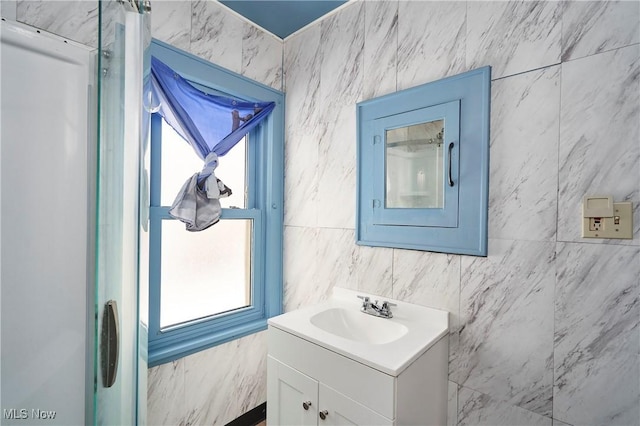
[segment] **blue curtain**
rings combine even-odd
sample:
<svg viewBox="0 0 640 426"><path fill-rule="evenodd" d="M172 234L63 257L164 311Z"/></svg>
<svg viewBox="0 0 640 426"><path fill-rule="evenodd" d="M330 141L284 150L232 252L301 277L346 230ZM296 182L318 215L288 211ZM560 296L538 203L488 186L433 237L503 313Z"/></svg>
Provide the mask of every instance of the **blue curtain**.
<svg viewBox="0 0 640 426"><path fill-rule="evenodd" d="M165 64L152 56L151 65L153 98L159 102L158 111L169 125L191 145L204 164L203 169L188 179L177 196L169 212L171 216L184 222L188 231L200 231L216 223L219 219L221 211L219 197L231 195L231 190L216 177L214 171L218 164L218 157L222 157L275 108L275 102L252 102L209 94L196 88Z"/></svg>

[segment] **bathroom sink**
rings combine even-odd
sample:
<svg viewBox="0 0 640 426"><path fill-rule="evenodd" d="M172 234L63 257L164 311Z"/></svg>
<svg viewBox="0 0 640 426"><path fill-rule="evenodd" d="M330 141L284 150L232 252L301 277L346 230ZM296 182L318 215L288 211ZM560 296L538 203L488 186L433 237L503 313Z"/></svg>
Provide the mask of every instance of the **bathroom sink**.
<svg viewBox="0 0 640 426"><path fill-rule="evenodd" d="M341 308L330 308L313 315L310 319L311 324L327 332L346 339L374 344L386 344L398 339L407 333L408 329L405 325L382 318L364 314L357 310Z"/></svg>
<svg viewBox="0 0 640 426"><path fill-rule="evenodd" d="M269 327L274 327L294 335L393 376L397 376L439 340L446 337L448 332L448 312L444 311L336 287L331 298L324 302L277 316L268 320ZM368 296L373 300L387 300L395 304L392 308L393 318L381 318L361 312L362 302L357 295Z"/></svg>

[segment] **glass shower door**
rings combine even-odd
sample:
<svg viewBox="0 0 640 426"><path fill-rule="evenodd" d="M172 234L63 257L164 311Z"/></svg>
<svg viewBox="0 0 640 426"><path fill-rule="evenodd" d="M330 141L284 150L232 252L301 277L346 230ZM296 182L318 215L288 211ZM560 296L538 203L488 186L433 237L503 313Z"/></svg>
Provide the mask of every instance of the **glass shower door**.
<svg viewBox="0 0 640 426"><path fill-rule="evenodd" d="M140 292L139 273L138 269L141 243L140 221L142 204L140 200L141 164L148 135L149 118L143 104L144 82L149 70L148 49L150 38L148 2L133 0L99 1L99 50L98 145L98 172L96 263L96 311L95 360L94 425L125 425L144 424L146 404L146 318L141 317L139 308Z"/></svg>

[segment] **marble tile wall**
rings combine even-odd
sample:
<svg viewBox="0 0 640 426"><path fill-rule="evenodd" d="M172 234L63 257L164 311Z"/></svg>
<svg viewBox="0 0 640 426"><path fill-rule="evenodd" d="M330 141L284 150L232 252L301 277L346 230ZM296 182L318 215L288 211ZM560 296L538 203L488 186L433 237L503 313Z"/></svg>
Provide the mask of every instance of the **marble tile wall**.
<svg viewBox="0 0 640 426"><path fill-rule="evenodd" d="M59 1L38 1L16 0L16 20L23 23L36 27L75 41L96 48L98 43L98 2L65 0Z"/></svg>
<svg viewBox="0 0 640 426"><path fill-rule="evenodd" d="M640 3L620 1L592 2L428 2L396 0L357 2L284 41L287 97L285 231L285 298L287 311L326 298L334 285L357 289L451 311L448 425L636 425L640 423L640 35ZM484 258L358 246L354 244L355 210L354 164L353 103L486 65L492 65L489 255ZM636 208L633 240L587 240L580 237L581 197L597 193L612 194L616 200L631 200Z"/></svg>
<svg viewBox="0 0 640 426"><path fill-rule="evenodd" d="M147 425L223 425L264 402L266 398L266 334L261 332L148 370L148 384ZM152 1L151 25L153 37L274 88L282 91L282 71L283 41L242 20L215 1ZM28 24L93 47L97 47L98 10L96 1L49 1L45 0L8 2L2 1L1 12L3 17ZM315 288L308 291L314 294Z"/></svg>
<svg viewBox="0 0 640 426"><path fill-rule="evenodd" d="M223 6L212 0L160 0L152 2L151 24L153 37L194 54L247 77L280 90L282 89L282 40L246 22ZM97 47L98 11L97 1L75 0L50 1L46 0L26 0L8 1L2 0L2 16L39 28L92 47Z"/></svg>

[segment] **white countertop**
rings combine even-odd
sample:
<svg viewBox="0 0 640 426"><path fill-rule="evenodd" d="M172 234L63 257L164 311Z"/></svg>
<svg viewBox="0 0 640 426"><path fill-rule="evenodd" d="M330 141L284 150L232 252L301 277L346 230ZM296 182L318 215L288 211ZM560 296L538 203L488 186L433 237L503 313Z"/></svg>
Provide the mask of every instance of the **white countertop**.
<svg viewBox="0 0 640 426"><path fill-rule="evenodd" d="M268 320L269 325L290 333L390 375L397 376L441 338L448 334L448 312L373 295L335 287L332 297L327 301L277 316ZM396 339L387 343L375 343L343 337L326 331L314 325L310 320L314 315L334 308L342 308L367 317L362 319L375 330L376 325L382 325L378 322L391 321L406 327L406 332ZM393 319L379 318L359 312L362 302L356 295L369 296L372 300L387 301L397 304L392 309Z"/></svg>

